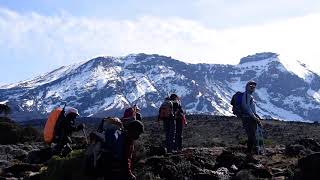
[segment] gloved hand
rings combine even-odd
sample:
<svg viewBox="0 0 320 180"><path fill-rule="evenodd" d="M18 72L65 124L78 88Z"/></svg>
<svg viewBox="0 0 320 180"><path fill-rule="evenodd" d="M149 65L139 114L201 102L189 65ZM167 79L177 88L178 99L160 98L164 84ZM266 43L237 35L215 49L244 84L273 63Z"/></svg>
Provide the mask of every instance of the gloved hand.
<svg viewBox="0 0 320 180"><path fill-rule="evenodd" d="M256 121L259 126L262 127L262 123L260 119L258 118L256 118Z"/></svg>

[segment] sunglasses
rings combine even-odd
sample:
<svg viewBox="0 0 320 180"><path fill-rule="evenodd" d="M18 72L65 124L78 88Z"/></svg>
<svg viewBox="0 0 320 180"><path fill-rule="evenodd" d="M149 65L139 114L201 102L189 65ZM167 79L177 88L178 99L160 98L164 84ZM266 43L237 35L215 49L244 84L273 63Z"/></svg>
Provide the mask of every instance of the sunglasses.
<svg viewBox="0 0 320 180"><path fill-rule="evenodd" d="M256 86L257 85L252 84L248 86L255 88Z"/></svg>

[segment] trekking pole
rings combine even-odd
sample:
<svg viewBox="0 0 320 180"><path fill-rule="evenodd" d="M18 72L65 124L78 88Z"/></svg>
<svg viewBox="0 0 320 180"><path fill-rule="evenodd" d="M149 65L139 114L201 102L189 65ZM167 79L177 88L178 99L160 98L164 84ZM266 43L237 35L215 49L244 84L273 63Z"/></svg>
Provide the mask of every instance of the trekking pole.
<svg viewBox="0 0 320 180"><path fill-rule="evenodd" d="M263 130L260 126L259 128L260 130L260 134L262 141L262 146L261 144L262 150L262 154L265 154L265 148L264 143Z"/></svg>
<svg viewBox="0 0 320 180"><path fill-rule="evenodd" d="M260 136L259 131L259 127L257 124L256 129L256 133L255 131L256 137L256 142L257 154L260 155Z"/></svg>
<svg viewBox="0 0 320 180"><path fill-rule="evenodd" d="M86 144L89 144L87 137L87 135L85 129L85 128L82 129L86 142Z"/></svg>
<svg viewBox="0 0 320 180"><path fill-rule="evenodd" d="M258 155L263 154L265 153L264 144L264 140L263 136L262 129L259 125L257 125L256 134L256 138L258 151Z"/></svg>

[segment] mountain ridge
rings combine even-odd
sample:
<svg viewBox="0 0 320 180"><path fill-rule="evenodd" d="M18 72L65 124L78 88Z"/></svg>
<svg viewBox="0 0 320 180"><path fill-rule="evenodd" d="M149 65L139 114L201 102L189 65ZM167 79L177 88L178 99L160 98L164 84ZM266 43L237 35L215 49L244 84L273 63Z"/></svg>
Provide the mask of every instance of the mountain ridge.
<svg viewBox="0 0 320 180"><path fill-rule="evenodd" d="M137 104L142 107L143 115L155 115L164 97L169 93L175 92L182 97L182 102L188 113L197 114L232 115L230 101L232 94L237 91L243 91L246 81L253 79L258 82L256 95L258 112L266 117L291 120L308 120L317 121L320 114L320 76L300 64L313 78L304 79L290 71L281 63L276 53L266 52L248 56L241 59L239 64L235 65L205 64L195 64L187 63L164 56L154 54L150 55L142 53L119 57L103 56L97 57L85 62L58 68L50 72L30 80L0 87L0 101L8 101L13 107L15 118L19 120L24 120L31 118L45 117L52 109L66 101L71 106L77 107L84 116L100 117L110 115L120 116L125 108L133 104Z"/></svg>

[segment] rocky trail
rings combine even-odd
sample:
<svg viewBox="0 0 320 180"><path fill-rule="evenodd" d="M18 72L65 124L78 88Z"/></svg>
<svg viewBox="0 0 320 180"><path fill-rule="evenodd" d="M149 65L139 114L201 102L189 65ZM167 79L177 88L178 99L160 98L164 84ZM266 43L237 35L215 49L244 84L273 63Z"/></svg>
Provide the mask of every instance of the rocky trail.
<svg viewBox="0 0 320 180"><path fill-rule="evenodd" d="M164 138L161 130L151 118L144 121L146 132L136 143L136 149L134 165L134 172L138 179L200 180L215 179L317 179L320 172L320 149L319 134L320 126L316 123L288 122L269 120L264 123L265 155L256 155L250 158L245 155L245 136L242 126L241 121L233 117L205 116L190 116L188 125L184 130L184 150L167 155L161 145ZM65 158L49 156L50 148L41 142L41 137L26 138L25 134L19 136L17 143L1 143L0 148L0 179L94 179L85 175L84 166L85 141L81 133L75 135L74 141L79 145L74 145L74 151ZM93 129L97 125L88 123L88 129ZM1 121L0 126L8 125L8 121ZM1 137L10 137L1 131ZM17 127L12 125L14 128L13 132L18 132Z"/></svg>

